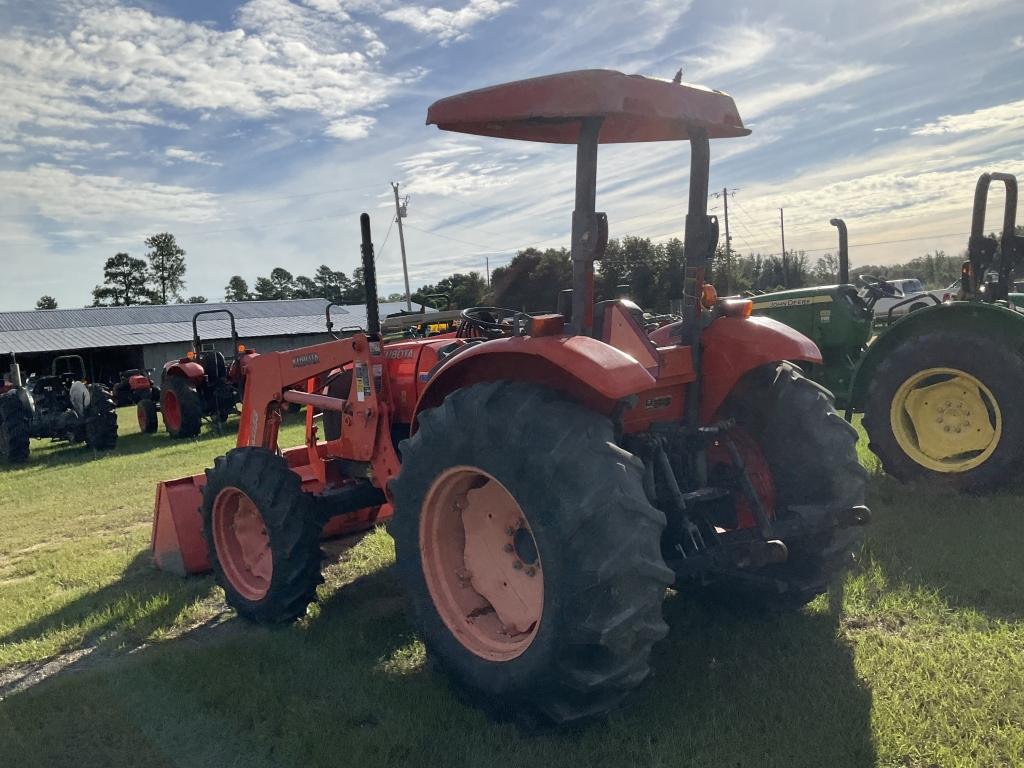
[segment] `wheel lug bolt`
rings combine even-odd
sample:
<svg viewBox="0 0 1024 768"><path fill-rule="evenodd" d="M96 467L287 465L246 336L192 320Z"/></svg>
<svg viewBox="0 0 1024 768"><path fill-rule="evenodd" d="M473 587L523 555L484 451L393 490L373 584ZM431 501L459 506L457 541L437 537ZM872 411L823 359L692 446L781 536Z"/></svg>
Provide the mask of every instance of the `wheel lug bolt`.
<svg viewBox="0 0 1024 768"><path fill-rule="evenodd" d="M938 423L943 423L943 419L941 416L936 419L937 424Z"/></svg>
<svg viewBox="0 0 1024 768"><path fill-rule="evenodd" d="M536 570L534 567L530 567L525 570L527 576L531 577L535 576L536 572Z"/></svg>
<svg viewBox="0 0 1024 768"><path fill-rule="evenodd" d="M521 570L523 567L522 563L518 560L516 560L513 564L513 568L516 570Z"/></svg>
<svg viewBox="0 0 1024 768"><path fill-rule="evenodd" d="M512 553L514 549L512 545L510 544L505 544L503 548L506 553Z"/></svg>
<svg viewBox="0 0 1024 768"><path fill-rule="evenodd" d="M955 433L959 433L961 432L961 428L959 427L955 427L954 430Z"/></svg>
<svg viewBox="0 0 1024 768"><path fill-rule="evenodd" d="M947 425L943 428L945 432L949 432L950 431L950 427L951 426Z"/></svg>

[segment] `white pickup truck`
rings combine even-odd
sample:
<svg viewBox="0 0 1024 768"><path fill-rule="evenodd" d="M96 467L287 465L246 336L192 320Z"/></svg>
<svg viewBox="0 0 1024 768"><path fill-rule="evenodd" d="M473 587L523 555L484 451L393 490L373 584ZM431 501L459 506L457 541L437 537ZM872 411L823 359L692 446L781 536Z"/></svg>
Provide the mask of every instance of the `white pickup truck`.
<svg viewBox="0 0 1024 768"><path fill-rule="evenodd" d="M887 322L890 308L896 306L892 313L892 320L911 312L936 303L928 294L937 295L936 298L942 301L942 291L926 291L920 279L914 278L902 278L882 281L893 289L892 294L878 299L875 304L873 310L876 321ZM861 288L860 296L867 298L868 288ZM918 296L922 299L918 302L905 300Z"/></svg>

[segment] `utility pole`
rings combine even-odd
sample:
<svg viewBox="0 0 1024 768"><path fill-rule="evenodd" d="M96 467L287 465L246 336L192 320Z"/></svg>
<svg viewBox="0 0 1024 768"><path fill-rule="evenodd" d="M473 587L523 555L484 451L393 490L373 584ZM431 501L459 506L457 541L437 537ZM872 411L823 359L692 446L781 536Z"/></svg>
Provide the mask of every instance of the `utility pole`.
<svg viewBox="0 0 1024 768"><path fill-rule="evenodd" d="M725 258L725 269L724 292L728 295L731 291L732 264L731 245L731 238L729 224L728 199L730 194L735 195L736 189L723 188L722 192L711 193L713 197L717 198L722 197L724 205L724 215L726 239L725 240L725 249L726 253Z"/></svg>
<svg viewBox="0 0 1024 768"><path fill-rule="evenodd" d="M486 284L489 289L490 286L490 279L489 260L489 256L485 256L486 270Z"/></svg>
<svg viewBox="0 0 1024 768"><path fill-rule="evenodd" d="M407 307L407 311L411 312L412 306L406 253L402 220L407 215L407 202L408 198L406 198L406 204L400 204L399 197L399 188L400 184L396 182L391 182L394 194L399 236L403 268L405 291L405 298Z"/></svg>
<svg viewBox="0 0 1024 768"><path fill-rule="evenodd" d="M782 258L784 287L789 288L789 281L788 258L786 250L784 232L784 217L783 208L779 207L782 250Z"/></svg>

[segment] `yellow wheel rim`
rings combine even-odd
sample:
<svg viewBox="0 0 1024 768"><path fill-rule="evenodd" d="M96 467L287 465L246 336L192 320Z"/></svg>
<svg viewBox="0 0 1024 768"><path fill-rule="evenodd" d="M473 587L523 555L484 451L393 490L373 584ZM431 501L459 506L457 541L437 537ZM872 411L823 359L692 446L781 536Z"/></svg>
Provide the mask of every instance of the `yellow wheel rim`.
<svg viewBox="0 0 1024 768"><path fill-rule="evenodd" d="M917 463L931 470L944 473L965 472L983 464L994 452L1001 438L1002 418L998 402L989 388L971 374L952 368L930 368L915 373L900 386L891 402L890 419L894 435L901 449Z"/></svg>

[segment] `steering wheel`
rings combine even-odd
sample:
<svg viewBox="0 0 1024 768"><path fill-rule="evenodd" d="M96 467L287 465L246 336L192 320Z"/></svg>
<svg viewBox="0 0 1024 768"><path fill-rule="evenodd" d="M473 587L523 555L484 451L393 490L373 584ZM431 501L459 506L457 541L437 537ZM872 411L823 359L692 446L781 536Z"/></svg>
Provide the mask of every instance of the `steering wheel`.
<svg viewBox="0 0 1024 768"><path fill-rule="evenodd" d="M506 308L485 306L465 308L461 313L462 323L459 328L458 337L467 337L469 329L476 329L484 338L493 339L524 334L529 314L520 311Z"/></svg>
<svg viewBox="0 0 1024 768"><path fill-rule="evenodd" d="M858 276L858 278L868 292L876 301L881 298L890 297L902 297L904 293L888 282L873 275L863 274Z"/></svg>

